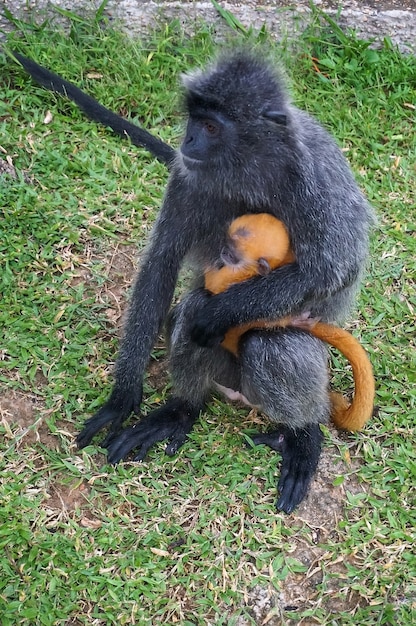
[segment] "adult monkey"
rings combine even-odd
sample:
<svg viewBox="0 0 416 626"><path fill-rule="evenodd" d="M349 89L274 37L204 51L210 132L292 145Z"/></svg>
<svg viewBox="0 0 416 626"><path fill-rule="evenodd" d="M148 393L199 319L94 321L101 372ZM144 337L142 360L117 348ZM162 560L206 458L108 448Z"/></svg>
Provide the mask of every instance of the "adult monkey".
<svg viewBox="0 0 416 626"><path fill-rule="evenodd" d="M77 441L83 448L104 425L111 426L107 442L109 462L116 463L134 448L140 448L135 459L143 459L154 442L168 439L166 454L174 454L186 439L216 383L241 391L251 403L261 408L278 427L261 441L280 451L282 462L277 509L290 513L303 499L318 463L322 441L321 425L329 420L327 352L320 340L292 329L276 332L251 332L243 339L238 360L219 345L229 327L260 319L273 319L306 311L324 321L334 322L342 320L353 300L368 251L368 233L373 215L336 143L316 121L290 103L281 79L266 62L253 54L239 51L223 57L205 71L190 74L183 79L188 120L185 139L173 160L167 159L157 145L149 145L150 134L141 129L141 143L172 169L167 189L133 292L127 322L116 365L114 387L106 404L87 422ZM235 285L223 293L211 297L203 287L203 268L214 263L220 253L229 224L240 215L259 212L272 214L287 225L296 261L263 275ZM143 375L158 332L168 313L180 267L186 257L192 261L200 286L185 296L170 317L171 368L175 395L135 425L118 432L124 420L141 407ZM65 94L57 76L43 73L41 84Z"/></svg>

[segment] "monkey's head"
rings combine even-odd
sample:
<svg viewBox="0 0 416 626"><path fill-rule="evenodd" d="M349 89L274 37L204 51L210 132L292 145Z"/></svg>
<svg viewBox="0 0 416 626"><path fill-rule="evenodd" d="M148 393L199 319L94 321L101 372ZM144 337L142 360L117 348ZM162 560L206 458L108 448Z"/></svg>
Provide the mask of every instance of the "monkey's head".
<svg viewBox="0 0 416 626"><path fill-rule="evenodd" d="M221 252L221 259L224 264L230 267L251 269L254 274L265 275L274 269L286 263L294 261L294 256L291 250L289 236L283 223L270 214L264 213L260 214L246 214L234 219L228 230L226 243Z"/></svg>
<svg viewBox="0 0 416 626"><path fill-rule="evenodd" d="M263 170L262 163L275 157L277 143L285 141L289 112L286 92L282 81L266 62L247 52L237 52L230 56L222 58L213 66L205 71L191 73L182 78L185 89L185 103L188 114L188 120L185 138L180 149L185 167L190 170L204 172L209 168L211 175L214 170L223 178L236 174L240 179L249 171L251 177L257 171Z"/></svg>
<svg viewBox="0 0 416 626"><path fill-rule="evenodd" d="M253 246L248 243L251 239L251 233L245 227L241 227L232 234L228 236L227 240L221 251L221 261L226 266L235 269L243 268L250 271L254 275L267 275L272 269L270 263L266 258L254 253Z"/></svg>

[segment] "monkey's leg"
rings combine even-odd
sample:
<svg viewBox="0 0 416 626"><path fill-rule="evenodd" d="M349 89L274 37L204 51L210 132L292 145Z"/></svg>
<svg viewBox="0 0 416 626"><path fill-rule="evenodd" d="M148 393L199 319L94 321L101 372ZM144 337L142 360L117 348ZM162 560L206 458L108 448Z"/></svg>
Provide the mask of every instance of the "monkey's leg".
<svg viewBox="0 0 416 626"><path fill-rule="evenodd" d="M318 465L323 437L319 425L329 420L330 410L328 391L328 370L326 349L320 341L301 331L284 329L274 332L251 332L243 339L241 346L242 374L242 392L254 405L259 405L269 418L279 426L271 432L253 437L254 444L265 444L278 451L282 457L281 471L278 487L279 496L276 505L278 509L290 514L306 495L310 483Z"/></svg>
<svg viewBox="0 0 416 626"><path fill-rule="evenodd" d="M167 401L165 405L147 415L134 425L121 431L107 441L109 463L116 463L128 455L131 450L138 449L134 460L143 460L151 446L156 442L169 439L165 452L171 456L182 446L193 427L210 394L214 380L220 379L231 386L236 377L225 377L221 374L228 369L228 361L233 364L231 369L237 371L236 361L232 355L219 347L211 349L197 347L189 338L190 328L195 311L201 307L198 292L192 292L175 308L168 322L168 333L170 337L170 359L174 396Z"/></svg>

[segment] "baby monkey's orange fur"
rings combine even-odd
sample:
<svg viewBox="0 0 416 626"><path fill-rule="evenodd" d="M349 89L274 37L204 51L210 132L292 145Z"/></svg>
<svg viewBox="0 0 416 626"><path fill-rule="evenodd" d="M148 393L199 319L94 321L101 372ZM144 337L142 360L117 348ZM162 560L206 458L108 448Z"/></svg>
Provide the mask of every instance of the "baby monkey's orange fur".
<svg viewBox="0 0 416 626"><path fill-rule="evenodd" d="M283 223L271 215L264 213L243 215L232 222L228 232L228 243L222 254L223 267L219 269L208 269L205 274L205 288L215 295L224 291L234 283L246 280L256 275L263 275L279 266L296 261L291 247L287 231ZM240 325L228 331L222 343L223 346L237 356L240 337L250 329L272 329L289 326L301 328L336 348L348 359L352 367L355 389L354 399L351 406L340 393L330 392L332 408L331 417L336 427L353 431L361 429L365 423L372 415L375 390L375 385L371 364L366 353L360 344L349 332L334 325L323 323L306 315L298 317L285 317L278 320L261 320Z"/></svg>

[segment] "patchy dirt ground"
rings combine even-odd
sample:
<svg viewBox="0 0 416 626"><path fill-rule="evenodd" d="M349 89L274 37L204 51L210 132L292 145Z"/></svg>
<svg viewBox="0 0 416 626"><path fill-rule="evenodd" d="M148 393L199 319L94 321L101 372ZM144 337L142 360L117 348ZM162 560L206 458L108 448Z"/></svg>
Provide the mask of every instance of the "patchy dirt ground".
<svg viewBox="0 0 416 626"><path fill-rule="evenodd" d="M334 563L331 555L327 555L322 547L329 539L336 539L338 522L345 517L346 488L351 493L359 493L363 488L356 480L353 470L359 461L350 462L348 458L343 463L332 446L324 450L316 477L312 485L309 496L293 516L287 519L287 526L306 524L310 530L311 541L307 541L300 535L291 537L290 555L307 567L307 573L290 573L282 583L280 594L271 588L255 587L248 595L244 603L259 625L281 626L282 622L280 615L290 610L299 611L313 607L318 593L317 586L321 584L326 560L331 573L339 574L339 579L332 582L332 589L337 592L343 587L342 576L346 571L344 556ZM0 397L0 415L11 442L33 458L40 469L43 464L41 451L36 447L39 443L52 450L59 450L59 437L51 433L45 418L47 413L37 399L29 394L10 391ZM91 513L90 496L91 487L86 480L68 483L64 477L58 477L44 484L42 507L46 515L47 525L52 529L70 517L77 517L81 526L92 529L100 527L102 522ZM326 610L334 612L352 610L361 599L352 591L348 591L341 602L334 594L326 594ZM166 382L166 362L157 362L151 368L152 383ZM344 484L337 486L333 485L334 476L344 475L348 471ZM317 624L314 620L303 620L302 626ZM237 626L246 626L248 621L240 617ZM286 618L285 623L289 626L296 626L297 622ZM97 452L97 463L104 462L104 457ZM66 437L70 438L75 434L68 431ZM97 507L104 506L102 501Z"/></svg>
<svg viewBox="0 0 416 626"><path fill-rule="evenodd" d="M12 163L11 159L6 157L6 159L0 159L0 177L4 174L6 174L14 178L16 177L16 171Z"/></svg>
<svg viewBox="0 0 416 626"><path fill-rule="evenodd" d="M358 465L359 459L340 461L336 451L332 446L325 449L320 460L319 468L307 499L287 521L288 526L298 526L301 522L309 528L311 541L295 534L290 539L290 553L292 558L297 560L307 567L307 573L290 573L282 583L279 595L273 588L255 587L247 596L245 604L259 625L281 626L281 614L290 610L299 611L313 607L318 593L317 586L322 583L326 560L331 574L338 574L339 578L332 582L332 591L339 591L343 584L343 575L346 571L344 556L334 563L331 556L322 547L329 539L336 540L338 522L345 517L346 490L354 494L362 491L363 487L355 478L354 470ZM52 450L59 450L59 437L51 432L47 423L47 413L35 396L9 390L0 397L0 416L11 444L16 445L26 454L30 454L40 469L43 464L41 450L36 447L39 443ZM64 477L57 477L44 485L42 503L48 526L52 529L65 519L76 516L81 526L92 529L100 527L101 523L91 512L90 497L91 488L86 480L68 483ZM334 613L353 609L361 599L352 591L347 591L342 601L336 598L336 594L326 594L326 609ZM166 383L166 363L162 361L153 363L150 369L153 384ZM334 476L346 475L343 485L333 486ZM314 620L302 620L302 626L317 624ZM241 617L236 625L246 626L248 621ZM296 626L297 622L286 618L285 623L289 626ZM104 457L97 452L97 463L104 462ZM65 435L70 439L74 434L68 429ZM257 415L255 421L260 421L261 417ZM337 436L335 431L333 435L336 440ZM102 502L96 505L103 506Z"/></svg>
<svg viewBox="0 0 416 626"><path fill-rule="evenodd" d="M307 567L307 574L290 573L282 583L279 595L271 588L255 587L244 600L257 624L282 625L281 615L289 610L302 610L313 607L318 594L317 587L322 581L325 562L329 557L322 546L330 539L336 539L338 521L345 517L346 490L354 494L363 490L363 486L357 482L354 471L360 462L359 458L351 460L349 451L341 461L337 449L332 445L324 450L308 499L301 505L294 515L287 518L287 525L296 527L301 523L309 527L311 540L307 541L300 535L291 536L290 554ZM70 442L74 436L71 426L62 421L55 435L48 426L48 412L36 395L6 389L0 396L0 417L10 444L16 446L26 455L30 455L36 467L44 468L42 446L59 452L61 437ZM76 516L82 526L93 529L102 524L91 512L90 497L91 486L84 479L69 484L65 476L57 476L45 482L42 492L42 506L46 515L47 523L52 529L63 520ZM108 278L96 294L97 301L108 303L107 314L110 325L120 328L126 302L126 295L135 272L137 256L135 247L120 244L108 250L95 259L105 263ZM168 381L166 358L151 362L149 369L149 382L154 389L163 389ZM327 599L329 611L351 610L356 606L357 598L353 592L347 592L342 602L329 594ZM341 558L338 563L330 563L331 572L339 574L339 580L334 580L333 589L341 588L345 563ZM340 435L335 430L331 433L333 441L348 450L343 444L348 435ZM252 411L252 421L256 424L264 423L264 417ZM344 484L334 486L334 476L345 476ZM89 271L84 270L77 279L87 280ZM97 464L104 463L104 457L97 451ZM285 624L293 626L299 623L286 618ZM240 618L237 626L246 626L247 620ZM95 254L89 249L86 253L92 262ZM317 624L313 621L302 621L303 626ZM73 457L76 461L77 454L74 446ZM46 384L39 379L38 384Z"/></svg>

